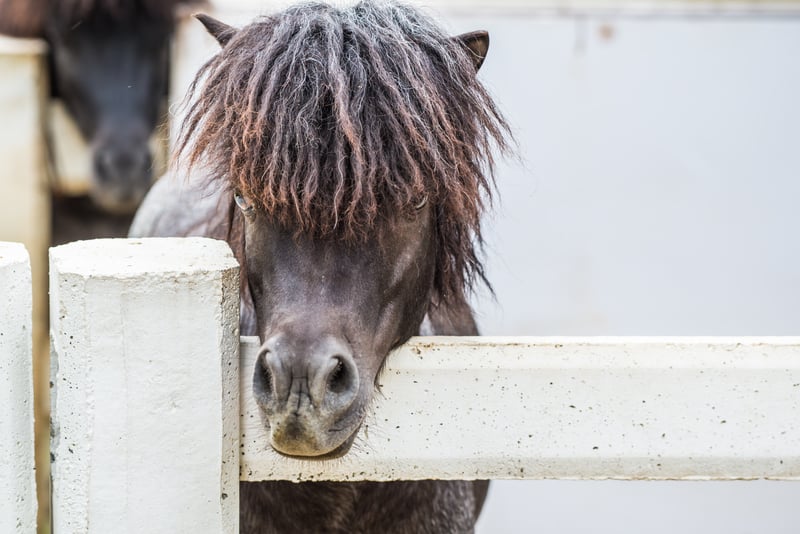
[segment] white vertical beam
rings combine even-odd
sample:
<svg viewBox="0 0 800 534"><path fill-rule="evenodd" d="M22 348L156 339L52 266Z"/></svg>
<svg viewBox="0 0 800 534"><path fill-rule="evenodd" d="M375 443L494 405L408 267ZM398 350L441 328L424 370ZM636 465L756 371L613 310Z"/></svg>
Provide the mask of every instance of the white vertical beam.
<svg viewBox="0 0 800 534"><path fill-rule="evenodd" d="M35 487L33 413L32 368L32 303L30 262L24 245L0 242L0 532L34 533L36 528L36 492Z"/></svg>
<svg viewBox="0 0 800 534"><path fill-rule="evenodd" d="M51 326L53 354L53 506L55 532L84 533L168 533L181 532L238 533L238 266L225 242L199 238L177 239L101 240L78 242L51 249Z"/></svg>
<svg viewBox="0 0 800 534"><path fill-rule="evenodd" d="M26 245L32 256L40 252L46 267L46 251L49 244L49 188L46 171L46 150L44 134L44 120L46 92L48 85L46 69L46 46L43 41L15 39L0 36L0 70L3 76L0 85L0 114L3 118L3 126L0 130L0 159L4 162L0 169L0 239L20 242Z"/></svg>
<svg viewBox="0 0 800 534"><path fill-rule="evenodd" d="M46 61L47 46L43 40L14 39L0 36L0 71L2 78L0 85L0 115L2 122L0 129L0 210L0 240L23 243L30 255L33 286L33 321L32 326L36 431L39 442L37 457L39 461L37 473L43 520L47 518L48 476L48 404L47 323L47 251L50 244L50 191L46 172L47 152L44 134L45 111L48 88Z"/></svg>

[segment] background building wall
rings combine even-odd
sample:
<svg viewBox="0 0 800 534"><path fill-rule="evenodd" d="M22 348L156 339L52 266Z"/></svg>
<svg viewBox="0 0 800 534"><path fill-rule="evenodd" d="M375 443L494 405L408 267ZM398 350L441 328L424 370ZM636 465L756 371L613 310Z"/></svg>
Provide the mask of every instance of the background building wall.
<svg viewBox="0 0 800 534"><path fill-rule="evenodd" d="M516 130L521 160L502 163L497 176L499 194L493 217L487 220L487 269L497 297L478 296L475 300L482 334L519 335L796 335L800 317L800 248L795 235L800 227L800 60L800 5L796 2L686 2L621 0L614 2L432 0L426 3L454 33L488 29L493 43L481 73ZM659 482L495 481L477 531L483 534L503 532L578 533L796 533L800 527L800 484L768 482ZM192 22L183 25L178 50L188 68L174 72L173 94L180 94L187 77L216 46ZM241 23L284 2L217 0L218 15L228 22Z"/></svg>
<svg viewBox="0 0 800 534"><path fill-rule="evenodd" d="M476 299L483 334L526 335L796 335L800 324L800 216L800 61L800 19L771 17L593 16L578 17L456 14L446 17L454 32L488 28L493 43L481 73L516 129L523 163L505 162L498 173L499 202L487 227L488 272L497 297ZM478 532L605 533L794 533L800 529L800 484L769 482L501 482L494 482Z"/></svg>

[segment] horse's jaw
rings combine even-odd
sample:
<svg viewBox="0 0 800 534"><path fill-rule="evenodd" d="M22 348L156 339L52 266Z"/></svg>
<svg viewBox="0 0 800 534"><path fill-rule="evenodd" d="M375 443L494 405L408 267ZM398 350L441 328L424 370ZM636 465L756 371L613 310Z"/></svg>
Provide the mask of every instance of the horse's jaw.
<svg viewBox="0 0 800 534"><path fill-rule="evenodd" d="M311 454L305 454L289 453L285 452L279 448L271 441L270 445L273 450L282 456L294 459L312 461L324 461L338 459L348 454L352 448L358 435L361 425L359 425L353 433L340 445L331 451L321 454L315 454L313 450Z"/></svg>

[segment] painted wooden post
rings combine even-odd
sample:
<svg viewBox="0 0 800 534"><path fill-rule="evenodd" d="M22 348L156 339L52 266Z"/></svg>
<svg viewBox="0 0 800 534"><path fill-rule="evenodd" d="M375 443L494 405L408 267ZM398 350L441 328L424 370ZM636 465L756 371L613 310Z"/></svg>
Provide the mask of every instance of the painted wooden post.
<svg viewBox="0 0 800 534"><path fill-rule="evenodd" d="M22 244L0 242L0 532L31 533L36 532L36 494L34 460L33 394L32 381L32 284L30 263L27 252Z"/></svg>
<svg viewBox="0 0 800 534"><path fill-rule="evenodd" d="M238 533L238 266L225 242L199 238L184 239L100 240L73 243L51 249L51 329L53 349L53 520L55 533L168 533L181 532Z"/></svg>
<svg viewBox="0 0 800 534"><path fill-rule="evenodd" d="M350 453L334 462L310 462L284 458L271 451L250 388L259 345L256 338L242 338L242 480L267 480L537 479L548 478L573 479L800 479L800 338L430 338L415 338L391 355L379 383L380 394Z"/></svg>
<svg viewBox="0 0 800 534"><path fill-rule="evenodd" d="M47 150L45 140L45 113L48 85L45 42L40 40L14 39L0 36L0 115L2 122L0 135L0 240L24 243L30 256L33 286L33 320L32 324L34 379L38 469L37 473L42 521L46 521L49 480L48 427L48 390L47 277L47 251L50 244L50 193L47 171Z"/></svg>
<svg viewBox="0 0 800 534"><path fill-rule="evenodd" d="M45 102L48 85L46 67L46 45L44 41L7 38L0 36L0 71L2 78L0 85L0 115L3 119L3 126L0 130L0 159L4 163L0 168L0 240L22 242L30 252L34 270L34 280L41 272L42 280L46 282L47 248L50 242L50 194L46 171L47 153L44 135ZM43 303L46 303L46 288L42 286ZM46 321L46 310L43 316Z"/></svg>

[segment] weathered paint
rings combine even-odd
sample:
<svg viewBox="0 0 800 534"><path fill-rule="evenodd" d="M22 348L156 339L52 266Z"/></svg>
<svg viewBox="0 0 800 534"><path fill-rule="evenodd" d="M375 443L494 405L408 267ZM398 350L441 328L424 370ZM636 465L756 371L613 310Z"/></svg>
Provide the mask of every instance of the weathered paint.
<svg viewBox="0 0 800 534"><path fill-rule="evenodd" d="M78 242L51 249L51 328L53 351L53 523L55 532L108 533L238 532L238 265L225 242L199 238L181 239L105 240Z"/></svg>
<svg viewBox="0 0 800 534"><path fill-rule="evenodd" d="M0 460L0 532L31 533L36 532L36 489L35 485L32 368L32 303L30 262L27 252L22 244L0 242Z"/></svg>
<svg viewBox="0 0 800 534"><path fill-rule="evenodd" d="M380 392L351 452L340 460L325 462L290 460L271 451L250 389L259 340L242 337L242 480L263 480L532 479L552 478L567 479L800 479L800 338L483 338L415 338L391 355L377 386Z"/></svg>

